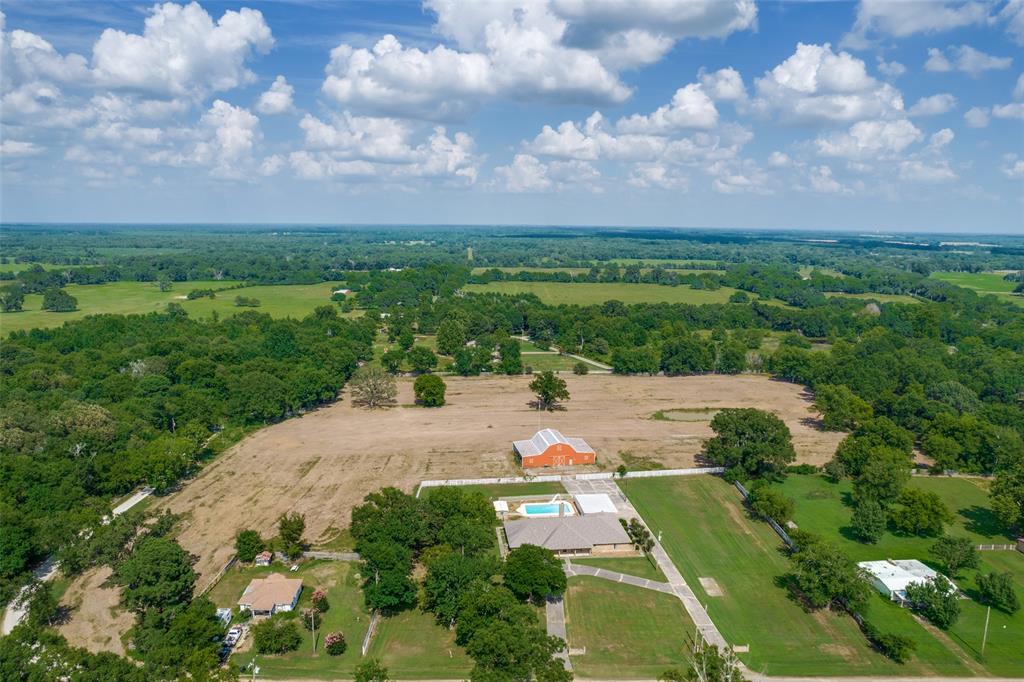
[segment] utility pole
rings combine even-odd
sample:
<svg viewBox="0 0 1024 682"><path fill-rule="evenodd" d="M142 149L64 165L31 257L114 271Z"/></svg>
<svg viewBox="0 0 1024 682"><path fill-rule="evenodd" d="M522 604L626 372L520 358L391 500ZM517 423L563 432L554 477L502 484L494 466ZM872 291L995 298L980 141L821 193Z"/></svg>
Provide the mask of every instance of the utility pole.
<svg viewBox="0 0 1024 682"><path fill-rule="evenodd" d="M984 628L983 639L981 647L981 655L983 658L987 639L987 634L989 626L989 620L991 609L990 604L987 608Z"/></svg>
<svg viewBox="0 0 1024 682"><path fill-rule="evenodd" d="M313 642L312 643L313 653L316 654L316 617L317 613L315 609L310 609L310 616L312 635Z"/></svg>

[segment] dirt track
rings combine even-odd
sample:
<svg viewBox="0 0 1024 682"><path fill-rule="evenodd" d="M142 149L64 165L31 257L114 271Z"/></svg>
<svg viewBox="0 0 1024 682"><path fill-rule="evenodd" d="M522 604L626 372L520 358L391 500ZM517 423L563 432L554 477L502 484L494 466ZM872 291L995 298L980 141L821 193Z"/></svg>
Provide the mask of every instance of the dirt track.
<svg viewBox="0 0 1024 682"><path fill-rule="evenodd" d="M195 479L157 506L187 515L179 539L184 547L201 558L195 569L202 574L200 585L231 557L235 532L249 526L268 536L276 533L275 521L283 512L298 511L306 514L307 538L314 541L348 525L351 508L367 493L387 484L410 490L422 479L509 475L519 473L511 454L511 440L530 437L538 428L551 426L570 436L583 436L596 449L602 468L614 468L620 462L619 451L654 460L669 468L692 465L704 439L711 435L707 417L687 415L686 421L662 421L649 418L656 411L677 408L762 407L778 413L790 426L800 462L822 463L830 458L843 434L817 431L810 420L809 403L801 387L758 376L630 377L594 375L566 377L572 397L563 412L539 413L527 408L529 377L448 378L448 405L437 410L406 406L372 411L353 407L347 398L316 412L260 430L218 458ZM399 404L412 404L411 380L400 381Z"/></svg>

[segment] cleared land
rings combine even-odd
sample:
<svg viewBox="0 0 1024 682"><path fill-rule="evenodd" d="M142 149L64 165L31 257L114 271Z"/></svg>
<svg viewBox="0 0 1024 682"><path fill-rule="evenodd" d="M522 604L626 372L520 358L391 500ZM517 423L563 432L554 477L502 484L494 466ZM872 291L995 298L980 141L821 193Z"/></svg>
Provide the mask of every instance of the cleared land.
<svg viewBox="0 0 1024 682"><path fill-rule="evenodd" d="M619 300L626 304L645 303L684 303L697 305L711 303L726 303L735 289L725 287L715 290L696 290L687 285L671 286L652 284L612 283L512 282L493 282L483 285L466 285L465 290L472 293L498 293L511 294L528 293L537 295L543 302L554 305L563 304L587 305L604 303L609 300Z"/></svg>
<svg viewBox="0 0 1024 682"><path fill-rule="evenodd" d="M349 524L351 508L370 492L388 484L411 490L420 480L520 474L511 452L511 441L531 435L539 428L554 427L569 435L584 436L597 451L601 466L614 470L625 450L634 458L652 458L667 467L693 466L704 439L712 435L708 421L678 422L649 419L658 410L693 407L769 407L789 424L800 461L821 464L830 458L843 434L818 431L809 417L810 402L802 387L761 376L621 377L611 375L565 376L572 396L565 411L541 414L528 408L530 377L447 378L449 404L440 409L396 408L372 411L353 407L347 397L330 407L257 431L219 457L179 491L154 505L186 515L179 538L184 548L200 557L196 570L210 576L230 558L235 532L249 526L268 536L276 533L275 522L282 513L296 510L306 515L306 537L314 541L327 538ZM401 380L398 404L412 404L411 380Z"/></svg>
<svg viewBox="0 0 1024 682"><path fill-rule="evenodd" d="M171 290L163 292L152 282L112 282L99 285L69 285L64 289L78 300L78 310L70 312L42 311L42 294L30 294L25 297L24 310L16 313L0 313L0 330L5 334L14 331L61 326L64 322L99 314L140 314L163 311L168 303L179 303L193 316L207 319L215 310L223 317L251 310L268 314L275 317L303 317L321 305L329 305L332 290L337 287L337 283L320 283L313 285L287 285L255 286L218 292L215 299L204 298L189 301L185 298L192 289L214 289L230 286L232 282L218 281L175 282ZM235 306L234 301L237 295L261 300L261 307L247 308Z"/></svg>
<svg viewBox="0 0 1024 682"><path fill-rule="evenodd" d="M990 294L1024 307L1024 296L1011 294L1017 283L1003 279L1005 273L988 272L976 273L945 271L931 273L931 277L962 287L974 290L980 295Z"/></svg>
<svg viewBox="0 0 1024 682"><path fill-rule="evenodd" d="M126 652L121 637L134 623L134 615L119 608L121 589L117 587L104 587L103 583L109 578L112 572L109 567L104 566L87 572L69 585L60 602L71 608L70 619L57 630L76 646L83 647L93 652L109 651L123 656Z"/></svg>
<svg viewBox="0 0 1024 682"><path fill-rule="evenodd" d="M839 546L855 561L894 559L919 559L942 571L928 551L936 539L902 536L887 533L874 545L860 543L853 539L849 527L852 510L849 505L852 486L847 482L833 484L820 476L790 476L778 487L796 502L794 520L801 528L828 538ZM933 649L942 646L984 666L994 675L1024 675L1024 647L1018 646L1024 639L1024 610L1012 616L993 610L984 660L979 654L986 609L972 599L961 601L961 618L940 640L925 641L921 626L906 617L905 611L882 601L870 611L869 618L888 629L919 638ZM976 544L1002 544L1014 542L1014 538L1006 535L989 507L985 481L960 478L935 478L915 477L909 485L937 493L954 514L954 521L945 528L948 535L970 538ZM1024 555L1014 551L983 551L981 555L983 572L1010 572L1014 574L1019 598L1024 602ZM977 571L969 570L953 579L971 596Z"/></svg>
<svg viewBox="0 0 1024 682"><path fill-rule="evenodd" d="M907 295L867 293L824 292L827 298L846 298L862 300L866 302L871 301L875 301L879 303L906 303L915 304L920 302L917 298Z"/></svg>
<svg viewBox="0 0 1024 682"><path fill-rule="evenodd" d="M789 597L788 591L776 581L789 570L789 561L780 553L781 542L766 524L749 519L734 488L717 477L697 476L681 478L623 480L620 484L654 533L661 532L663 545L726 638L732 645L749 645L749 652L739 656L757 672L780 675L915 675L962 676L971 674L971 669L918 625L915 632L910 614L879 600L872 605L871 618L884 630L897 629L893 623L904 623L898 629L913 634L918 644L917 658L901 667L871 650L851 617L825 611L809 613ZM711 596L701 587L700 578L714 578L723 596Z"/></svg>
<svg viewBox="0 0 1024 682"><path fill-rule="evenodd" d="M586 649L584 654L571 657L575 673L580 677L598 679L653 679L671 667L686 667L686 639L694 634L693 625L680 601L672 595L586 576L570 578L565 600L567 633L570 649Z"/></svg>

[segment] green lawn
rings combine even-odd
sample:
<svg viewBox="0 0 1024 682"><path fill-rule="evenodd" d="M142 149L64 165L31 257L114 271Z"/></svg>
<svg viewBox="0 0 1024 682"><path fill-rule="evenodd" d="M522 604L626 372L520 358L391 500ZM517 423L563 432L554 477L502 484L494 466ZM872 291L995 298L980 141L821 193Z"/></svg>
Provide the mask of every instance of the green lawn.
<svg viewBox="0 0 1024 682"><path fill-rule="evenodd" d="M913 296L905 295L870 293L825 292L826 298L846 298L864 300L865 302L874 301L881 303L919 303L920 301Z"/></svg>
<svg viewBox="0 0 1024 682"><path fill-rule="evenodd" d="M503 293L507 294L532 293L548 304L568 304L585 305L598 304L615 299L627 304L664 302L673 303L703 304L710 303L726 303L735 289L724 287L717 290L695 290L686 285L668 286L653 284L603 283L514 282L493 282L485 285L466 285L465 290L472 293Z"/></svg>
<svg viewBox="0 0 1024 682"><path fill-rule="evenodd" d="M991 272L975 273L944 271L930 273L931 277L962 287L974 290L980 295L991 294L1024 307L1024 296L1015 295L1011 293L1017 284L1003 279L1003 274Z"/></svg>
<svg viewBox="0 0 1024 682"><path fill-rule="evenodd" d="M666 582L666 578L659 568L647 556L639 557L576 558L572 559L572 564L581 564L613 571L661 582Z"/></svg>
<svg viewBox="0 0 1024 682"><path fill-rule="evenodd" d="M571 577L565 599L567 633L570 649L586 649L586 654L571 657L576 676L584 678L609 679L653 679L670 667L686 667L685 645L693 633L693 626L680 601L672 595L586 576Z"/></svg>
<svg viewBox="0 0 1024 682"><path fill-rule="evenodd" d="M556 354L525 354L521 356L523 367L529 366L535 372L549 371L562 372L571 372L579 360L564 355ZM591 371L599 368L589 363L585 363Z"/></svg>
<svg viewBox="0 0 1024 682"><path fill-rule="evenodd" d="M934 538L906 537L887 533L874 545L860 543L853 539L849 530L851 508L847 506L852 487L848 481L833 485L823 477L789 475L778 488L796 501L795 521L802 529L827 537L838 545L855 561L881 560L886 558L922 560L940 571L942 567L928 554ZM1024 648L1012 643L1024 641L1024 610L1011 617L993 610L985 659L979 655L985 608L973 600L961 600L962 615L948 634L965 653L997 675L1024 675ZM947 534L969 538L977 544L996 544L1013 543L1013 538L1004 532L989 508L985 481L960 478L916 477L909 482L911 486L934 492L939 495L954 514L954 520L947 528ZM1024 555L1017 552L981 552L984 571L1010 572L1014 574L1020 598L1024 603ZM969 569L953 579L969 596L972 592L977 572ZM891 628L912 636L922 628L904 618L902 631L898 623ZM886 617L885 605L880 609L873 607L868 618Z"/></svg>
<svg viewBox="0 0 1024 682"><path fill-rule="evenodd" d="M455 644L455 632L437 625L432 614L416 610L410 610L382 620L374 636L367 656L380 659L392 677L402 679L464 679L473 667L472 660L468 658L462 648Z"/></svg>
<svg viewBox="0 0 1024 682"><path fill-rule="evenodd" d="M363 604L363 595L357 578L358 566L345 562L313 561L303 563L297 573L288 573L287 568L279 564L269 568L248 567L240 570L231 570L207 595L218 607L229 607L233 610L245 587L252 578L264 576L272 572L284 572L290 577L300 577L303 581L303 591L297 608L300 612L311 605L311 595L317 587L326 591L330 608L323 615L323 623L317 634L317 653L312 652L312 633L302 628L303 644L298 650L282 655L257 655L262 677L273 678L311 678L324 679L339 675L350 675L360 660L360 645L369 621L369 615ZM339 630L345 635L348 645L346 652L338 656L327 655L322 648L325 634ZM242 666L252 660L253 654L251 650L233 657L234 662Z"/></svg>
<svg viewBox="0 0 1024 682"><path fill-rule="evenodd" d="M10 263L0 263L0 272L12 272L16 273L21 272L30 268L37 264L28 262L22 263L8 262ZM64 269L70 269L82 267L91 267L88 265L65 265L49 263L39 263L45 270Z"/></svg>
<svg viewBox="0 0 1024 682"><path fill-rule="evenodd" d="M467 491L481 492L491 499L497 499L503 497L507 497L556 494L565 493L565 489L560 481L541 481L537 482L494 484L459 486ZM423 489L422 495L428 495L437 488L429 487Z"/></svg>
<svg viewBox="0 0 1024 682"><path fill-rule="evenodd" d="M922 628L915 636L923 642L916 658L902 667L872 651L850 616L826 611L806 613L776 581L789 570L789 562L781 552L781 542L766 524L748 519L735 489L719 478L710 476L626 480L618 482L655 534L661 531L663 545L728 641L734 645L749 645L750 651L739 655L753 670L779 675L820 675L925 674L961 676L971 673L949 650L932 644ZM892 621L905 624L898 629L909 630L910 614L894 608L877 610L873 617L882 619L880 626ZM714 578L723 595L711 598L700 585L699 577Z"/></svg>
<svg viewBox="0 0 1024 682"><path fill-rule="evenodd" d="M114 282L98 285L69 285L64 289L78 300L78 310L64 313L42 311L42 294L30 294L25 297L24 310L16 313L0 313L0 329L5 334L12 331L60 326L66 321L80 319L89 315L109 313L118 314L140 314L164 310L168 303L180 303L193 317L208 318L215 310L223 317L250 310L266 313L276 317L303 317L320 305L330 305L330 294L337 283L322 283L314 285L286 285L256 286L219 292L214 299L185 300L185 296L193 289L219 288L229 286L232 282L218 281L175 282L170 290L162 293L154 283L138 282ZM239 295L259 299L262 306L255 308L241 308L234 305L235 297ZM359 310L351 315L361 314Z"/></svg>

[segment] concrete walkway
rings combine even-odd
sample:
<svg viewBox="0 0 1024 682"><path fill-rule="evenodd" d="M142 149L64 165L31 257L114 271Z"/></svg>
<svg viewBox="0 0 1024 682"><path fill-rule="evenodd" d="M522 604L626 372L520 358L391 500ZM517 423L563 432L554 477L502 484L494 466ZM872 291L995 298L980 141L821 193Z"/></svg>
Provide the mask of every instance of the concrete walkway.
<svg viewBox="0 0 1024 682"><path fill-rule="evenodd" d="M564 563L564 571L568 577L577 576L591 576L606 580L632 585L638 587L675 595L675 591L669 583L652 580L588 565L578 564L573 564L567 559Z"/></svg>
<svg viewBox="0 0 1024 682"><path fill-rule="evenodd" d="M656 537L654 537L654 546L650 553L667 579L674 595L680 600L694 624L707 642L726 649L728 644L698 599L668 555ZM607 493L616 506L620 518L628 519L637 518L642 523L645 522L613 480L604 479L592 480L564 479L563 484L569 494L594 493Z"/></svg>
<svg viewBox="0 0 1024 682"><path fill-rule="evenodd" d="M564 602L562 598L548 599L545 606L547 635L561 638L566 644L566 648L555 654L555 657L561 659L565 669L571 671L572 666L567 653L568 647L568 643L565 619Z"/></svg>

